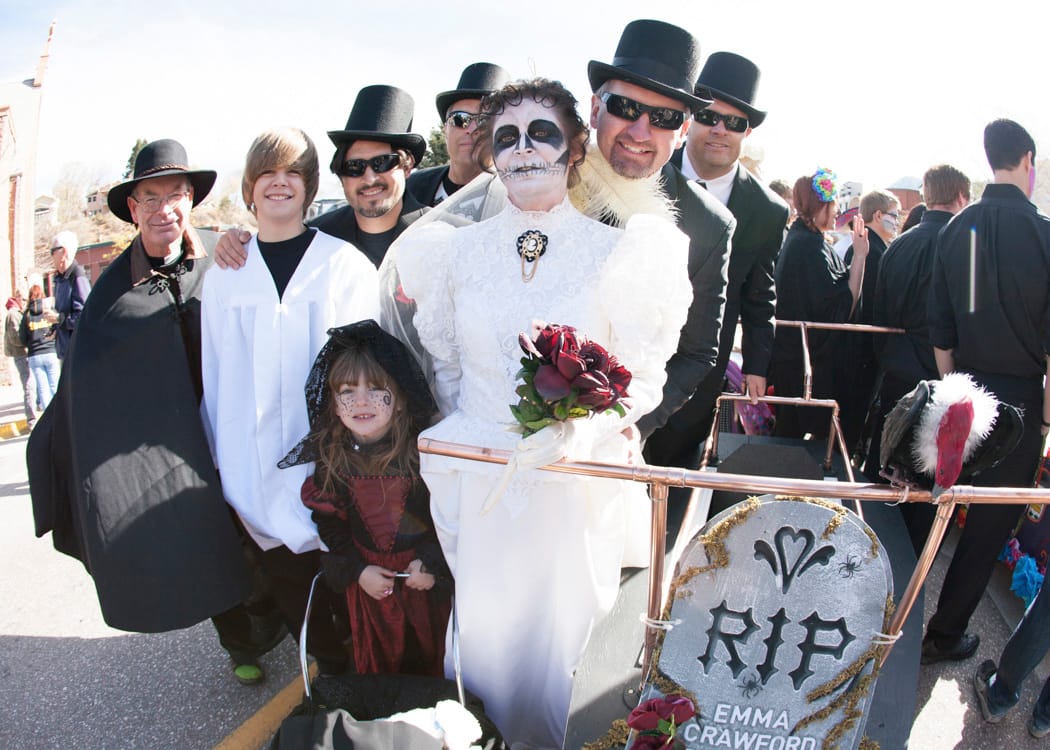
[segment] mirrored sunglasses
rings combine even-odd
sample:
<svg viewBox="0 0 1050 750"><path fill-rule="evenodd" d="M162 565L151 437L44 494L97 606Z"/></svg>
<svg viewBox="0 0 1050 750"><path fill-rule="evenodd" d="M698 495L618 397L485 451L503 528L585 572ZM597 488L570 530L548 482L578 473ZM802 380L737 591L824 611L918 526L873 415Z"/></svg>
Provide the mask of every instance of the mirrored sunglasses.
<svg viewBox="0 0 1050 750"><path fill-rule="evenodd" d="M716 112L710 109L705 109L698 112L694 115L694 119L702 125L710 127L716 126L719 122L723 123L728 131L739 133L745 132L749 126L748 118L736 115L729 115Z"/></svg>
<svg viewBox="0 0 1050 750"><path fill-rule="evenodd" d="M638 120L643 114L647 114L651 125L657 128L668 130L676 130L681 127L685 120L686 113L669 107L656 107L643 104L623 96L607 92L601 95L601 99L605 104L606 109L611 115L634 122Z"/></svg>
<svg viewBox="0 0 1050 750"><path fill-rule="evenodd" d="M400 163L400 155L396 153L391 153L374 156L368 159L347 159L334 171L337 175L343 177L357 178L364 175L369 166L377 174L390 171Z"/></svg>
<svg viewBox="0 0 1050 750"><path fill-rule="evenodd" d="M480 126L484 118L482 114L475 114L464 111L454 111L449 113L445 120L446 124L451 123L455 128L466 129L473 122L476 126Z"/></svg>

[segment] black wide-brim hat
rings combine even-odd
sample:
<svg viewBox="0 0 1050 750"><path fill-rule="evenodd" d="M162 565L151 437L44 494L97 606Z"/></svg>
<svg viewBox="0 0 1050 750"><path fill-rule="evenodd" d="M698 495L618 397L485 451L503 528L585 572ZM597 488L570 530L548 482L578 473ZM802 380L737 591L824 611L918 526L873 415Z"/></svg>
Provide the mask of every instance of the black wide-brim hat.
<svg viewBox="0 0 1050 750"><path fill-rule="evenodd" d="M593 92L610 79L623 80L683 102L694 112L710 104L710 100L695 95L694 86L700 65L700 45L695 37L683 29L665 22L652 20L638 20L630 23L624 29L611 64L591 60L588 65L588 77Z"/></svg>
<svg viewBox="0 0 1050 750"><path fill-rule="evenodd" d="M436 98L436 106L440 119L444 122L450 106L460 99L480 99L489 94L500 89L510 81L510 75L500 66L492 63L478 62L468 66L463 70L456 89L439 93Z"/></svg>
<svg viewBox="0 0 1050 750"><path fill-rule="evenodd" d="M405 401L404 406L417 432L429 427L431 419L438 409L426 379L418 363L403 343L380 327L376 321L369 319L327 330L330 338L318 354L307 378L305 392L311 433L302 439L277 465L283 468L320 459L314 435L319 420L329 409L332 396L328 382L330 369L338 356L347 350L366 347L381 367L396 383Z"/></svg>
<svg viewBox="0 0 1050 750"><path fill-rule="evenodd" d="M108 207L114 215L128 223L134 223L127 201L137 184L145 180L172 175L183 175L189 179L193 187L193 206L196 206L207 197L215 182L218 173L211 170L194 170L189 167L185 148L177 141L170 139L161 139L147 144L139 152L136 157L132 179L118 185L110 189L107 198Z"/></svg>
<svg viewBox="0 0 1050 750"><path fill-rule="evenodd" d="M767 113L754 107L760 80L760 72L757 66L748 59L732 52L715 52L709 56L696 82L695 92L701 97L721 100L743 111L747 115L750 127L758 127L764 120Z"/></svg>
<svg viewBox="0 0 1050 750"><path fill-rule="evenodd" d="M362 88L358 94L344 129L328 131L328 136L339 151L358 140L380 141L405 149L413 155L417 166L426 152L426 140L421 136L411 132L414 110L414 101L409 93L395 86L373 85ZM343 157L338 152L333 164Z"/></svg>

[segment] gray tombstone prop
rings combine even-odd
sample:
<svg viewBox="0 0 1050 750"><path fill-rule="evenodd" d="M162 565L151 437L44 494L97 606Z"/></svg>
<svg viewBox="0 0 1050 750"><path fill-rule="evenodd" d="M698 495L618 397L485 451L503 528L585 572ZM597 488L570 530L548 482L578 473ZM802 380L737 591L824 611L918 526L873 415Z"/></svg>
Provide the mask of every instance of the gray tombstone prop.
<svg viewBox="0 0 1050 750"><path fill-rule="evenodd" d="M685 551L676 568L669 595L671 628L662 637L655 674L651 673L641 701L673 693L688 695L697 706L697 716L679 727L676 736L689 748L748 748L752 750L817 750L825 746L853 750L861 743L868 703L875 686L875 667L885 646L884 634L892 611L892 575L888 557L874 533L853 513L825 501L764 496L734 506L709 521Z"/></svg>

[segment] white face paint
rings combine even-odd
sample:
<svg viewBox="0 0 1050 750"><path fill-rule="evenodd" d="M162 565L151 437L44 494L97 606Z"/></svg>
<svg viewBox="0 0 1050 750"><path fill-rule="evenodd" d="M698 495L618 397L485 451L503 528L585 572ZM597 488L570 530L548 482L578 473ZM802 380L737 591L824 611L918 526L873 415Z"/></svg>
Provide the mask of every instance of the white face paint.
<svg viewBox="0 0 1050 750"><path fill-rule="evenodd" d="M561 203L567 192L568 165L570 156L565 134L554 111L527 97L518 106L508 106L503 113L495 117L492 125L493 141L492 147L493 159L498 175L507 189L510 201L521 210L545 211Z"/></svg>
<svg viewBox="0 0 1050 750"><path fill-rule="evenodd" d="M356 383L343 383L335 390L335 407L339 418L359 443L371 443L383 438L390 429L394 408L394 400L391 391L368 382L365 377L360 375Z"/></svg>

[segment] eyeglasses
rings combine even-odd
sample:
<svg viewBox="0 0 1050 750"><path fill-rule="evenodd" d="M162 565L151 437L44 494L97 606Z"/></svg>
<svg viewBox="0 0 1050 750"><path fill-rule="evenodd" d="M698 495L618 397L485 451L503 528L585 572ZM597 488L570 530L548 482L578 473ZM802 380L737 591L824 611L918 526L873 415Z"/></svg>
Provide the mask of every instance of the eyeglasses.
<svg viewBox="0 0 1050 750"><path fill-rule="evenodd" d="M883 212L885 216L888 216L892 218L896 221L899 220L899 213L895 211L893 212Z"/></svg>
<svg viewBox="0 0 1050 750"><path fill-rule="evenodd" d="M184 190L171 193L164 197L154 196L146 198L139 198L131 196L146 212L153 213L163 208L177 204L191 195L190 191Z"/></svg>
<svg viewBox="0 0 1050 750"><path fill-rule="evenodd" d="M607 111L613 116L633 122L638 120L642 114L647 114L649 118L649 123L654 127L667 130L676 130L681 127L685 120L685 113L670 107L656 107L643 104L623 96L607 92L601 95L601 99L605 104Z"/></svg>
<svg viewBox="0 0 1050 750"><path fill-rule="evenodd" d="M486 116L479 114L475 114L464 111L453 111L448 114L445 121L446 125L450 123L456 128L465 129L473 122L479 128Z"/></svg>
<svg viewBox="0 0 1050 750"><path fill-rule="evenodd" d="M389 172L400 163L401 158L399 153L389 153L375 156L368 159L347 159L334 171L338 176L354 178L362 177L369 166L377 174Z"/></svg>
<svg viewBox="0 0 1050 750"><path fill-rule="evenodd" d="M702 125L709 127L714 127L721 121L728 131L736 133L744 133L750 125L747 117L736 115L730 115L717 112L710 109L702 109L694 115L694 119Z"/></svg>

